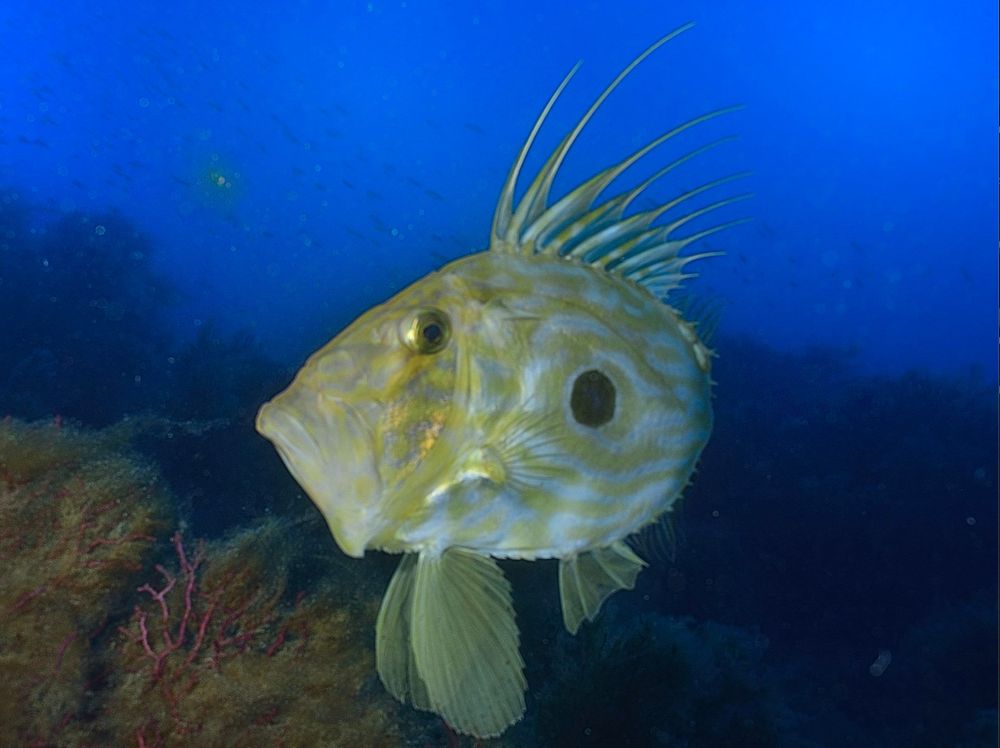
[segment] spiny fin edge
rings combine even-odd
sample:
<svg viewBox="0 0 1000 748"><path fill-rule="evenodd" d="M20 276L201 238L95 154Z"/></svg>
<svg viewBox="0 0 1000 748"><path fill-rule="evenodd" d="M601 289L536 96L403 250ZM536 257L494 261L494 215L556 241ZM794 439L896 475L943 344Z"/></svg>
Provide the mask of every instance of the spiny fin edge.
<svg viewBox="0 0 1000 748"><path fill-rule="evenodd" d="M674 128L616 164L604 170L553 203L549 204L549 192L558 170L581 131L607 97L633 69L657 48L689 29L693 24L689 23L669 33L642 52L608 85L570 132L564 137L534 178L519 202L514 205L514 190L528 152L555 102L579 66L574 67L551 96L522 147L505 183L494 215L490 247L491 251L520 254L549 254L592 265L644 287L658 298L664 298L693 274L682 271L687 262L714 254L706 253L685 257L678 254L691 243L743 221L729 221L685 237L674 237L675 230L695 218L749 196L743 195L713 203L674 219L664 226L654 226L653 222L670 209L708 189L747 175L737 174L711 182L654 208L634 215L624 216L625 210L655 179L715 144L704 146L681 157L635 188L598 203L599 196L619 175L658 145L691 127L741 107L725 108L696 117ZM656 273L628 273L627 268L657 258ZM613 261L629 260L626 266L618 266Z"/></svg>

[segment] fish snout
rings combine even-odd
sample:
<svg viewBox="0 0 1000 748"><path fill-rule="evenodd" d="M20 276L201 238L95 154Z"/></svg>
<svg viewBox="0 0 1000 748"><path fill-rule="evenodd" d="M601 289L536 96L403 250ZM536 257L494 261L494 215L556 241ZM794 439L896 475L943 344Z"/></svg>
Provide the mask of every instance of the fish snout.
<svg viewBox="0 0 1000 748"><path fill-rule="evenodd" d="M294 382L290 387L261 408L256 419L256 430L274 444L287 468L322 513L338 545L348 556L361 557L369 541L381 529L379 506L382 490L375 455L373 433L362 414L343 398Z"/></svg>

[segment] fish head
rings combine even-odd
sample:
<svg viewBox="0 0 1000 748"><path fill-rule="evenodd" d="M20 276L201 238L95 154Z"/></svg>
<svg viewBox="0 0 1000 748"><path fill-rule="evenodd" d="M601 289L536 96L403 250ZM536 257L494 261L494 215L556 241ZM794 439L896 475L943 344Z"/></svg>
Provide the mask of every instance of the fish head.
<svg viewBox="0 0 1000 748"><path fill-rule="evenodd" d="M413 513L400 498L402 487L416 470L435 470L431 457L455 403L454 394L458 354L454 331L465 305L464 290L453 276L433 272L380 306L373 307L309 358L290 386L261 408L256 421L257 430L274 444L290 472L322 512L339 547L350 556L361 557L366 547L385 547L384 537L399 520L399 513Z"/></svg>

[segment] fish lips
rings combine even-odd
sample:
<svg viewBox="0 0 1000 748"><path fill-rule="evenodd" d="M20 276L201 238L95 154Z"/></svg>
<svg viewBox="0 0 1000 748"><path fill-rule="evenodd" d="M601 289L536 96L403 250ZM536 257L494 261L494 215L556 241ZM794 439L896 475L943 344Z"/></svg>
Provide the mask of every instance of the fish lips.
<svg viewBox="0 0 1000 748"><path fill-rule="evenodd" d="M294 384L261 408L256 419L256 430L274 444L289 471L321 511L339 547L349 556L361 558L368 543L381 528L379 506L382 489L375 453L373 432L361 413L342 398L298 384Z"/></svg>

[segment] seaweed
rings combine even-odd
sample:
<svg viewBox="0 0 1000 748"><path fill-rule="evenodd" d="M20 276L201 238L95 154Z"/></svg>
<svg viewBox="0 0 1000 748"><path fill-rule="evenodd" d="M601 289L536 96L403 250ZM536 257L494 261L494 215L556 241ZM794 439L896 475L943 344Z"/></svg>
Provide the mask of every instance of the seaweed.
<svg viewBox="0 0 1000 748"><path fill-rule="evenodd" d="M130 586L153 551L157 536L167 526L167 502L154 469L131 455L122 453L111 439L91 435L64 424L25 425L8 419L0 425L0 559L4 568L0 580L0 698L0 742L6 745L55 743L71 724L87 720L89 693L100 680L101 662L92 645L100 640L129 595Z"/></svg>
<svg viewBox="0 0 1000 748"><path fill-rule="evenodd" d="M282 560L291 556L286 547L287 526L272 521L216 543L187 546L179 532L173 536L174 563L157 567L158 580L143 584L130 621L119 628L111 659L114 676L98 731L115 743L150 747L198 744L219 745L356 745L393 746L403 742L396 707L386 693L367 693L374 666L373 657L361 634L360 616L348 606L333 603L328 589L287 596L288 575Z"/></svg>
<svg viewBox="0 0 1000 748"><path fill-rule="evenodd" d="M133 424L92 433L60 422L28 425L7 418L0 425L0 603L0 745L131 745L147 747L191 744L261 746L353 745L397 746L426 736L430 718L402 710L376 683L373 644L369 639L381 590L367 577L294 572L313 566L310 548L286 521L257 522L210 543L189 538L168 513L169 498L157 472L127 447ZM337 569L335 559L323 558L322 569Z"/></svg>

